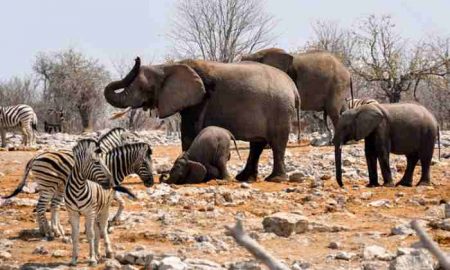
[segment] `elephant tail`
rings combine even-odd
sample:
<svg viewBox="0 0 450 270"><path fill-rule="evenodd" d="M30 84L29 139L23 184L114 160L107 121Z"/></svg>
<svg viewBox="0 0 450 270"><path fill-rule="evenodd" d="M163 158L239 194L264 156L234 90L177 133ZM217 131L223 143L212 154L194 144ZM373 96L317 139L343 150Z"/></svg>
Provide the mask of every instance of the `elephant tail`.
<svg viewBox="0 0 450 270"><path fill-rule="evenodd" d="M242 161L242 159L239 151L238 148L236 141L236 140L233 134L230 133L232 139L234 143L236 151L240 160Z"/></svg>
<svg viewBox="0 0 450 270"><path fill-rule="evenodd" d="M352 77L350 77L350 88L351 96L352 104L354 104L354 99L353 84Z"/></svg>
<svg viewBox="0 0 450 270"><path fill-rule="evenodd" d="M440 162L441 159L441 146L440 133L440 129L439 124L437 128L438 134L437 132L438 144L438 158Z"/></svg>
<svg viewBox="0 0 450 270"><path fill-rule="evenodd" d="M297 135L297 143L300 144L301 142L301 118L300 105L301 107L300 100L300 96L298 95L296 95L295 104L297 116Z"/></svg>

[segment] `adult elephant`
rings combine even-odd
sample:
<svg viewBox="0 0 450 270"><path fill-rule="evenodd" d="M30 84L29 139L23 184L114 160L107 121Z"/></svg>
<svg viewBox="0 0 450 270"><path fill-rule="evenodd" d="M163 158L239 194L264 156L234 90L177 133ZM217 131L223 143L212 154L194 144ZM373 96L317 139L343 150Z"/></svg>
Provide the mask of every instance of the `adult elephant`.
<svg viewBox="0 0 450 270"><path fill-rule="evenodd" d="M156 108L160 117L164 118L179 112L182 118L181 124L182 144L183 151L187 150L198 133L205 127L214 125L227 129L234 135L236 139L250 142L250 151L245 168L235 178L240 181L251 181L256 179L260 154L268 143L272 149L274 161L272 173L265 179L271 181L280 181L286 179L284 160L285 150L288 139L291 117L299 106L299 97L294 82L284 73L275 68L257 63L223 63L195 60L187 60L173 64L141 66L137 57L134 67L122 80L112 82L106 86L104 93L106 99L111 105L121 108L138 108L149 109ZM115 91L124 88L119 94Z"/></svg>
<svg viewBox="0 0 450 270"><path fill-rule="evenodd" d="M331 118L334 128L336 128L342 108L344 107L345 99L348 95L348 91L351 90L351 95L353 100L353 93L350 73L347 69L336 57L329 53L319 51L296 54L290 54L279 48L269 48L242 57L241 61L253 61L263 63L277 68L288 74L295 82L301 98L301 109L311 111L323 111L324 115L325 125L327 115Z"/></svg>

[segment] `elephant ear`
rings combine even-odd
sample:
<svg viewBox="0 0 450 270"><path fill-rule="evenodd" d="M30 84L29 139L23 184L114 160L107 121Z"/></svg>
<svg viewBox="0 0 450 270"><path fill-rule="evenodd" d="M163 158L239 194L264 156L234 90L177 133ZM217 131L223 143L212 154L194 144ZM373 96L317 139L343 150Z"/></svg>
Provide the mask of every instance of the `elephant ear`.
<svg viewBox="0 0 450 270"><path fill-rule="evenodd" d="M188 183L201 183L205 179L206 173L207 172L206 167L202 164L201 163L189 160L188 163L189 169L186 179Z"/></svg>
<svg viewBox="0 0 450 270"><path fill-rule="evenodd" d="M293 56L285 52L269 52L263 57L262 61L263 63L277 68L285 72L287 72L288 69L291 65L293 61Z"/></svg>
<svg viewBox="0 0 450 270"><path fill-rule="evenodd" d="M370 135L381 122L385 116L382 112L377 106L373 105L364 105L359 108L359 112L357 114L355 118L355 139L360 140Z"/></svg>
<svg viewBox="0 0 450 270"><path fill-rule="evenodd" d="M166 65L164 68L165 79L158 95L158 104L157 104L159 116L160 118L164 118L174 114L186 108L194 105L200 103L206 93L204 85L200 77L193 69L186 65L180 64Z"/></svg>

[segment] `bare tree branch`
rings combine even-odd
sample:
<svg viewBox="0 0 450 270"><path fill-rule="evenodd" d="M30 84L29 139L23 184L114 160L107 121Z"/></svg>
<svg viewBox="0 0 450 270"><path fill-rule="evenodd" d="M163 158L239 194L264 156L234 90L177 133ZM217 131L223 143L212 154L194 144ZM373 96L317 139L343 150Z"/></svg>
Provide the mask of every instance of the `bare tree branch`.
<svg viewBox="0 0 450 270"><path fill-rule="evenodd" d="M420 239L421 242L426 249L427 249L438 259L440 267L446 270L450 270L450 263L449 259L443 252L439 247L427 234L419 224L416 219L411 222L411 227L415 230Z"/></svg>
<svg viewBox="0 0 450 270"><path fill-rule="evenodd" d="M270 255L262 246L253 239L245 232L242 224L242 220L237 219L234 227L229 226L225 226L229 233L235 240L238 244L242 246L248 251L256 258L265 264L269 269L276 270L288 270L289 268L275 258Z"/></svg>

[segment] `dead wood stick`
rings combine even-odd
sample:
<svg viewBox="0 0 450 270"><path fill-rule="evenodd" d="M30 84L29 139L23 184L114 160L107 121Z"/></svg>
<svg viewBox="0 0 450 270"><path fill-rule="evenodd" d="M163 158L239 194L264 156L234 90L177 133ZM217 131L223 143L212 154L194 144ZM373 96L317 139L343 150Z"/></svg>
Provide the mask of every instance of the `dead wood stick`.
<svg viewBox="0 0 450 270"><path fill-rule="evenodd" d="M126 108L126 109L122 111L116 112L113 113L112 117L110 117L110 120L114 120L122 117L129 112L132 108L133 107L130 107Z"/></svg>
<svg viewBox="0 0 450 270"><path fill-rule="evenodd" d="M416 219L411 222L411 227L415 230L420 239L420 240L424 247L430 251L438 260L441 268L445 269L446 270L450 270L450 265L449 261L447 257L439 247L428 235L424 230L419 224Z"/></svg>
<svg viewBox="0 0 450 270"><path fill-rule="evenodd" d="M252 254L255 258L259 260L267 266L272 270L288 270L289 268L273 257L258 243L253 239L245 232L242 224L242 220L237 219L234 227L229 226L225 226L229 233L235 240L239 245L243 247Z"/></svg>

